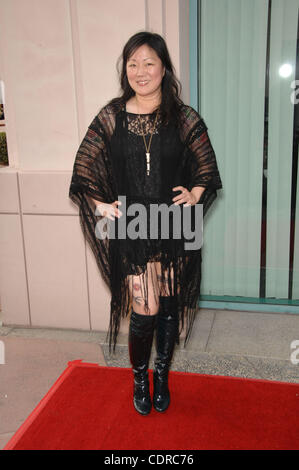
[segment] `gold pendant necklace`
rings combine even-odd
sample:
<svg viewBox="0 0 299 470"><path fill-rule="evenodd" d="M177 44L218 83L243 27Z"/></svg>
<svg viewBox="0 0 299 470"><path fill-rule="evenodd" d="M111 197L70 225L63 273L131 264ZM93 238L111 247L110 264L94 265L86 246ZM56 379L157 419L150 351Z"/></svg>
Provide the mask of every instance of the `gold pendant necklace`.
<svg viewBox="0 0 299 470"><path fill-rule="evenodd" d="M147 176L149 176L150 172L150 150L153 133L154 133L158 115L159 111L159 109L158 107L154 124L153 129L150 136L149 144L147 145L145 137L143 130L143 124L142 124L140 115L139 113L139 118L142 134L146 151L146 166Z"/></svg>

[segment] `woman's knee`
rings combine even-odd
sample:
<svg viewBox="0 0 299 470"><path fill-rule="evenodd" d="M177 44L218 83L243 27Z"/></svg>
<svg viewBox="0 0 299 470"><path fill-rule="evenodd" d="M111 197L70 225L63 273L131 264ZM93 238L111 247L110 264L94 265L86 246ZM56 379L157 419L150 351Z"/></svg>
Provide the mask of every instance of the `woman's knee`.
<svg viewBox="0 0 299 470"><path fill-rule="evenodd" d="M133 287L132 300L132 304L133 310L137 313L147 315L154 315L158 313L159 307L159 302L152 295L148 295L147 301L146 302L145 296L141 294L141 289L136 286L135 285L135 290Z"/></svg>
<svg viewBox="0 0 299 470"><path fill-rule="evenodd" d="M135 302L133 297L132 307L135 312L144 315L155 315L158 313L159 307L159 303L158 306L155 302L155 304L147 303L143 300L142 302Z"/></svg>
<svg viewBox="0 0 299 470"><path fill-rule="evenodd" d="M162 272L161 266L159 262L157 275L159 286L159 290L160 296L169 296L174 294L174 276L173 267L169 270L167 269Z"/></svg>
<svg viewBox="0 0 299 470"><path fill-rule="evenodd" d="M155 291L155 289L150 284L146 290L147 292L145 295L145 289L142 288L143 284L140 278L135 277L131 278L130 287L130 291L132 302L132 307L135 312L140 314L149 315L154 315L158 313L159 307L159 297Z"/></svg>

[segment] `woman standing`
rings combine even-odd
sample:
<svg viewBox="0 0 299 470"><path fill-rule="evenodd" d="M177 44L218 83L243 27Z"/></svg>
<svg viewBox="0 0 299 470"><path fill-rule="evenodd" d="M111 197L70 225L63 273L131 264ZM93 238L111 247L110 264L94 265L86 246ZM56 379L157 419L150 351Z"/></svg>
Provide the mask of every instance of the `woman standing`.
<svg viewBox="0 0 299 470"><path fill-rule="evenodd" d="M162 412L168 408L170 401L168 374L175 345L184 326L186 330L185 344L189 337L200 292L201 270L201 249L186 250L184 236L177 237L172 231L167 238L163 238L160 224L158 228L158 238L151 237L149 210L151 205L156 204L179 207L191 206L191 219L196 226L195 206L202 203L204 215L216 197L216 191L222 187L214 152L207 133L207 128L201 116L193 109L180 100L180 85L175 76L165 41L160 35L147 32L140 32L131 37L123 49L121 80L122 95L108 103L94 118L78 150L74 164L69 196L79 206L81 226L96 258L100 270L111 292L111 305L109 335L109 346L113 341L115 347L121 319L130 313L129 338L129 352L134 374L134 386L133 403L138 412L145 415L150 412L152 405L149 389L148 366L155 329L157 355L154 368L154 389L153 404L156 410ZM120 196L126 196L126 207L138 203L147 209L145 237L99 237L97 233L97 223L104 220L115 220L117 235L122 217ZM132 216L126 218L127 223L132 222Z"/></svg>

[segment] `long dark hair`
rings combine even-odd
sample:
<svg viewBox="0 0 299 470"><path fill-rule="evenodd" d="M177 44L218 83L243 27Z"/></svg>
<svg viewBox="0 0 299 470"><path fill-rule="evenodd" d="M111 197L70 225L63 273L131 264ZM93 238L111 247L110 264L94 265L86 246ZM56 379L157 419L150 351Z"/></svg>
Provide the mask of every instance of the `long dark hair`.
<svg viewBox="0 0 299 470"><path fill-rule="evenodd" d="M180 98L181 90L181 84L175 74L174 69L165 40L158 34L145 31L142 31L135 34L128 40L123 49L122 55L118 62L118 68L122 95L118 98L111 100L109 104L118 106L126 103L135 93L129 84L126 71L126 66L127 62L134 52L141 46L145 44L154 50L160 59L165 69L165 73L161 83L162 93L162 98L160 106L160 113L163 125L173 120L177 125L179 110L183 103ZM121 72L119 69L120 62L121 64Z"/></svg>

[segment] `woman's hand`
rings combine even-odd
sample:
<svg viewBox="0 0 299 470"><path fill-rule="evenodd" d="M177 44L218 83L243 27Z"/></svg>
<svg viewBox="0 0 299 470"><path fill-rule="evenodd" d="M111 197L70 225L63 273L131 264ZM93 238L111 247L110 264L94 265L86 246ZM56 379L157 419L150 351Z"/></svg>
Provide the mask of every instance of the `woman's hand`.
<svg viewBox="0 0 299 470"><path fill-rule="evenodd" d="M174 192L175 191L181 190L181 194L173 198L174 204L177 205L184 203L184 207L191 206L195 205L198 202L199 198L191 191L193 190L190 191L182 186L179 186L172 188Z"/></svg>
<svg viewBox="0 0 299 470"><path fill-rule="evenodd" d="M108 218L111 220L115 220L115 216L119 218L121 217L122 213L117 207L117 206L122 204L121 201L114 201L114 202L110 204L106 203L101 203L98 201L93 200L96 204L97 210L99 214Z"/></svg>

